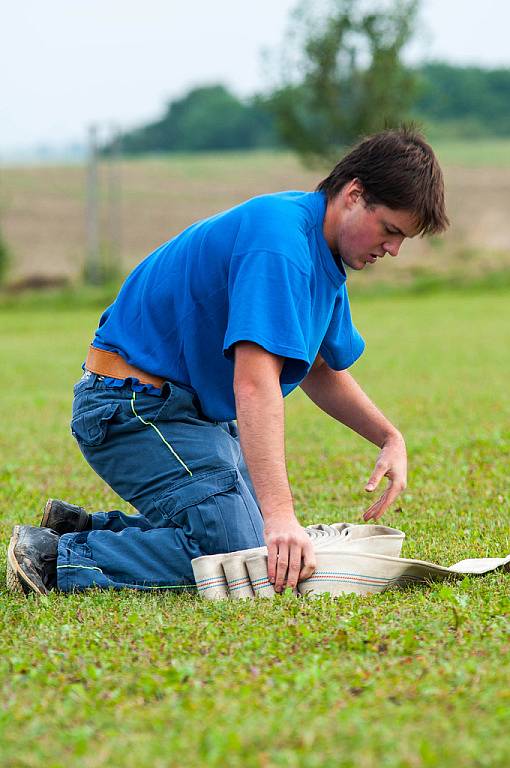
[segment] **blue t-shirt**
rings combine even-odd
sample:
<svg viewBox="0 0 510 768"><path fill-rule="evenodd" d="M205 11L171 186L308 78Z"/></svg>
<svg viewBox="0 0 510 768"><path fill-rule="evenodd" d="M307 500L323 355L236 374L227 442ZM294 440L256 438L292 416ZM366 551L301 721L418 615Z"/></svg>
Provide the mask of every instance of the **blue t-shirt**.
<svg viewBox="0 0 510 768"><path fill-rule="evenodd" d="M305 377L319 351L331 369L341 370L351 365L363 352L364 342L352 323L343 269L335 261L322 232L326 201L323 193L292 191L256 197L231 209L196 223L157 249L136 267L126 280L115 301L103 314L93 342L94 346L119 353L131 364L141 369L192 389L199 399L204 414L213 421L224 421L236 418L233 387L234 345L241 341L255 342L270 352L285 358L280 381L283 396L289 394Z"/></svg>

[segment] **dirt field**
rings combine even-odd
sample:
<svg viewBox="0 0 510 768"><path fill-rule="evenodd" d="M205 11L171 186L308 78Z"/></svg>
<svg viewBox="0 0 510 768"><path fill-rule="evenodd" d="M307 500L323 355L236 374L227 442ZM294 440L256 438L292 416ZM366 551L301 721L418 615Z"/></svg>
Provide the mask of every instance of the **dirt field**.
<svg viewBox="0 0 510 768"><path fill-rule="evenodd" d="M123 161L121 165L120 246L116 259L121 271L125 272L158 245L192 222L257 194L291 188L312 189L325 172L305 170L292 155L261 153L151 158ZM510 194L510 152L480 152L478 165L475 150L469 155L451 149L444 152L448 205L452 226L446 237L406 243L402 250L402 257L395 261L387 260L363 275L363 281L405 282L423 274L482 274L485 270L498 271L510 265L510 218L507 211ZM12 253L11 282L30 277L78 279L82 271L86 250L86 171L85 167L43 166L2 169L0 177L0 225ZM101 234L104 247L108 248L111 228L108 198L108 167L105 162L100 168L101 190Z"/></svg>

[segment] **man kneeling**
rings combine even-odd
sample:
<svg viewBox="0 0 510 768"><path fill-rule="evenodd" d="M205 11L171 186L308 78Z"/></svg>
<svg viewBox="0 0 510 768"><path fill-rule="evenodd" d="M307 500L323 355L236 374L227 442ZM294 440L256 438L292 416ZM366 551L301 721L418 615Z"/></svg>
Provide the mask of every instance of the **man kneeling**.
<svg viewBox="0 0 510 768"><path fill-rule="evenodd" d="M259 196L193 225L149 255L128 277L113 304L103 313L74 394L72 431L88 463L118 494L138 510L134 516L117 511L92 513L64 502L49 501L40 527L16 526L8 553L10 582L39 594L55 587L66 592L88 588L179 589L195 585L190 561L195 557L268 545L268 577L278 591L312 575L315 564L312 543L295 515L285 464L283 398L299 385L321 409L381 449L365 490L373 492L385 476L389 485L363 516L377 521L405 486L407 465L404 438L367 397L347 370L363 352L364 343L351 320L344 267L361 270L388 254L396 258L404 238L444 231L447 225L442 174L432 150L418 133L404 129L381 133L361 141L312 192L293 191Z"/></svg>

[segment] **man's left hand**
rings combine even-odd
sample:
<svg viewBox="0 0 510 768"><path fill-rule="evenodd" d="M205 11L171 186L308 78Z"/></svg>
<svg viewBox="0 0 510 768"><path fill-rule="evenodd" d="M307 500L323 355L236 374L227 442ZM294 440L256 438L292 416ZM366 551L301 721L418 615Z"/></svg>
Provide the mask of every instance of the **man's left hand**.
<svg viewBox="0 0 510 768"><path fill-rule="evenodd" d="M370 493L376 489L383 477L387 477L389 481L388 486L379 499L372 504L363 516L364 520L378 520L391 505L399 494L406 488L407 478L407 458L405 442L401 434L397 433L386 440L382 447L373 472L365 488Z"/></svg>

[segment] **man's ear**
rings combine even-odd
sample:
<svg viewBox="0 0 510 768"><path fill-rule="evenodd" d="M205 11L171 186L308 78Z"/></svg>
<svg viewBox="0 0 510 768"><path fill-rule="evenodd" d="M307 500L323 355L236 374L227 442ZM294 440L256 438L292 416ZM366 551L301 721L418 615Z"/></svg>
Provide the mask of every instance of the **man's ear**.
<svg viewBox="0 0 510 768"><path fill-rule="evenodd" d="M345 184L342 190L343 201L346 208L350 209L358 203L363 194L363 186L360 180L355 178Z"/></svg>

